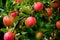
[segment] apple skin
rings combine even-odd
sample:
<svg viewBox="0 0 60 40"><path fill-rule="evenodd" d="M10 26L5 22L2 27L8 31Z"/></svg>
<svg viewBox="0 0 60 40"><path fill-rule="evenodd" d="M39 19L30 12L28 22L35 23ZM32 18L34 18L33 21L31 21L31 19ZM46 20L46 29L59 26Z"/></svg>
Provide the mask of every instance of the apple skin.
<svg viewBox="0 0 60 40"><path fill-rule="evenodd" d="M52 16L52 9L50 8L45 8L45 9L47 12L46 16Z"/></svg>
<svg viewBox="0 0 60 40"><path fill-rule="evenodd" d="M22 0L16 0L18 4L19 3L23 1Z"/></svg>
<svg viewBox="0 0 60 40"><path fill-rule="evenodd" d="M50 3L51 7L56 8L56 9L60 7L60 1L59 0L55 0L57 1L53 2ZM53 1L54 1L54 0L53 0Z"/></svg>
<svg viewBox="0 0 60 40"><path fill-rule="evenodd" d="M60 29L60 21L57 21L56 24L57 29Z"/></svg>
<svg viewBox="0 0 60 40"><path fill-rule="evenodd" d="M4 34L4 40L14 40L14 34L12 32L8 32Z"/></svg>
<svg viewBox="0 0 60 40"><path fill-rule="evenodd" d="M13 24L14 20L14 18L13 17L5 16L3 18L3 22L5 26L11 26Z"/></svg>
<svg viewBox="0 0 60 40"><path fill-rule="evenodd" d="M41 11L43 8L43 3L39 2L35 2L34 5L34 7L33 7L35 11Z"/></svg>
<svg viewBox="0 0 60 40"><path fill-rule="evenodd" d="M36 23L36 18L31 16L29 17L25 20L25 24L27 28L31 28L30 27L35 25Z"/></svg>
<svg viewBox="0 0 60 40"><path fill-rule="evenodd" d="M19 15L15 12L12 12L11 15L14 19L15 18Z"/></svg>

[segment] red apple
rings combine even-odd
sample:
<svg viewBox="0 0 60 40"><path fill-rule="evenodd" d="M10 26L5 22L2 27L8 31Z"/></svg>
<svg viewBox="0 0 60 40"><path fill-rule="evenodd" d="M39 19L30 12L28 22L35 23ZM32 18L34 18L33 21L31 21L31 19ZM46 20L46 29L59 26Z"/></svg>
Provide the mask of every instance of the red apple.
<svg viewBox="0 0 60 40"><path fill-rule="evenodd" d="M7 26L11 26L13 24L14 18L12 17L4 16L3 21L4 25Z"/></svg>
<svg viewBox="0 0 60 40"><path fill-rule="evenodd" d="M36 23L36 18L31 16L29 17L25 20L25 24L28 29L30 26L34 26Z"/></svg>
<svg viewBox="0 0 60 40"><path fill-rule="evenodd" d="M53 9L49 8L44 9L47 11L47 16L52 16L52 10Z"/></svg>
<svg viewBox="0 0 60 40"><path fill-rule="evenodd" d="M56 24L56 26L59 30L60 28L60 21L57 21Z"/></svg>
<svg viewBox="0 0 60 40"><path fill-rule="evenodd" d="M4 34L4 40L14 40L14 34L12 32L8 32Z"/></svg>
<svg viewBox="0 0 60 40"><path fill-rule="evenodd" d="M12 12L11 15L14 19L17 15L18 16L19 15L15 12Z"/></svg>
<svg viewBox="0 0 60 40"><path fill-rule="evenodd" d="M16 0L18 4L19 3L23 1L22 0Z"/></svg>
<svg viewBox="0 0 60 40"><path fill-rule="evenodd" d="M41 11L43 8L43 3L39 2L35 2L37 3L34 3L34 10L37 11Z"/></svg>

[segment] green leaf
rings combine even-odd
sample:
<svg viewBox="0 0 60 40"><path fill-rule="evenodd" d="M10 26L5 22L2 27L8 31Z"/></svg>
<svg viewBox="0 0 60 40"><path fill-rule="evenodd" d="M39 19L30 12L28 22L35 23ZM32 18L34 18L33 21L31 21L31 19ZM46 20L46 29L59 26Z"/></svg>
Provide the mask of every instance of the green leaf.
<svg viewBox="0 0 60 40"><path fill-rule="evenodd" d="M2 0L0 0L0 7L4 7L3 6Z"/></svg>

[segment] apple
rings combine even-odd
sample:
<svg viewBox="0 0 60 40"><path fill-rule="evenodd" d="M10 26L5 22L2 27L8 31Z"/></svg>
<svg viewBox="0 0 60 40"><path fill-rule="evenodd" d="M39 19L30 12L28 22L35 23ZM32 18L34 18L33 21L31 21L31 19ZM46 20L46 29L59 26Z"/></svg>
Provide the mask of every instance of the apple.
<svg viewBox="0 0 60 40"><path fill-rule="evenodd" d="M57 21L56 24L56 26L59 30L60 28L60 21Z"/></svg>
<svg viewBox="0 0 60 40"><path fill-rule="evenodd" d="M36 38L41 39L43 35L42 32L37 32L36 34Z"/></svg>
<svg viewBox="0 0 60 40"><path fill-rule="evenodd" d="M11 15L14 19L15 18L19 15L15 12L12 12Z"/></svg>
<svg viewBox="0 0 60 40"><path fill-rule="evenodd" d="M8 32L4 34L4 40L14 40L14 34L12 32Z"/></svg>
<svg viewBox="0 0 60 40"><path fill-rule="evenodd" d="M43 8L43 3L39 2L35 2L34 5L34 7L33 7L35 11L41 11Z"/></svg>
<svg viewBox="0 0 60 40"><path fill-rule="evenodd" d="M51 2L50 6L51 4L51 7L55 8L59 8L60 6L60 1L58 0L54 1L56 2Z"/></svg>
<svg viewBox="0 0 60 40"><path fill-rule="evenodd" d="M36 18L31 16L29 17L25 20L25 24L28 29L30 26L34 26L36 23Z"/></svg>
<svg viewBox="0 0 60 40"><path fill-rule="evenodd" d="M5 16L3 18L3 22L5 26L11 26L13 24L14 18L13 17Z"/></svg>
<svg viewBox="0 0 60 40"><path fill-rule="evenodd" d="M45 9L47 12L47 16L52 16L52 9L50 8L45 8Z"/></svg>
<svg viewBox="0 0 60 40"><path fill-rule="evenodd" d="M22 0L16 0L18 4L19 3L23 1Z"/></svg>

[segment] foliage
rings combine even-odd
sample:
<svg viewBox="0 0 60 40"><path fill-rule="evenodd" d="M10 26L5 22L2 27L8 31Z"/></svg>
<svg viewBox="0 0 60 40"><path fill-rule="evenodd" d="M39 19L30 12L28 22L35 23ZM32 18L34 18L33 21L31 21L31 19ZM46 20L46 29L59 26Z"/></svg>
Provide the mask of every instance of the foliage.
<svg viewBox="0 0 60 40"><path fill-rule="evenodd" d="M44 39L44 40L47 40L48 39L49 40L50 37L52 37L54 40L60 40L59 36L60 37L60 34L59 33L60 33L60 30L56 28L56 26L55 25L57 21L60 20L60 12L57 9L51 7L50 3L51 3L51 0L24 0L22 2L14 4L15 0L6 0L6 4L3 4L3 2L0 1L0 4L2 4L0 5L1 6L1 8L2 9L0 13L0 29L2 32L6 33L7 31L11 31L11 29L14 31L14 34L15 32L17 33L15 35L19 40L40 40L35 37L37 31L39 31L43 33L43 37L42 40ZM16 11L19 15L14 19L14 22L12 26L10 26L11 28L9 28L7 29L7 27L4 26L3 21L2 22L3 18L5 15L10 15L11 14L11 12L13 12ZM25 26L25 21L27 17L31 16L31 15L34 16L37 19L37 22L36 25L33 28L26 28L26 26ZM42 11L37 11L38 12L34 11L33 6L34 6L34 2L42 2L44 4L44 7ZM43 14L47 14L47 12L46 11L45 8L52 8L52 11L53 11L52 16L48 17ZM56 37L54 37L55 32L56 33ZM28 7L28 6L30 6ZM21 18L23 18L21 19ZM19 24L17 25L17 24ZM20 20L19 20L20 19ZM52 33L53 33L53 34ZM52 34L52 35L51 35Z"/></svg>

